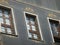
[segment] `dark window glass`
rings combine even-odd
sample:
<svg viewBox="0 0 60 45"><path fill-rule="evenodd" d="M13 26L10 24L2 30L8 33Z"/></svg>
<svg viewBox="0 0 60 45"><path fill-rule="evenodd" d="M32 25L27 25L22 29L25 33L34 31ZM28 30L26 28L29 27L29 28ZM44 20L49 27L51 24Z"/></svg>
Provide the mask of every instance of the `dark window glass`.
<svg viewBox="0 0 60 45"><path fill-rule="evenodd" d="M54 20L50 19L49 20L51 27L52 32L54 37L55 42L60 42L60 26L59 21Z"/></svg>

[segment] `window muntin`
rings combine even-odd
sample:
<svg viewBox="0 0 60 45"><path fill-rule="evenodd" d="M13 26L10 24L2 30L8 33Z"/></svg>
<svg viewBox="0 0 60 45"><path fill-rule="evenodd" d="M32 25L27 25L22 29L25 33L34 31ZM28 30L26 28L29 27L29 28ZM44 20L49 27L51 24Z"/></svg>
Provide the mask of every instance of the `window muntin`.
<svg viewBox="0 0 60 45"><path fill-rule="evenodd" d="M28 34L29 39L36 40L36 41L40 41L41 39L39 30L38 26L37 17L36 16L31 14L25 13L26 18L26 22L27 26Z"/></svg>
<svg viewBox="0 0 60 45"><path fill-rule="evenodd" d="M0 17L1 29L1 33L9 35L17 36L16 35L15 29L14 26L15 28L14 23L12 13L12 9L10 8L5 7L1 6L3 7L0 6Z"/></svg>
<svg viewBox="0 0 60 45"><path fill-rule="evenodd" d="M53 35L55 42L60 42L59 39L60 41L60 22L52 19L49 19L50 24Z"/></svg>

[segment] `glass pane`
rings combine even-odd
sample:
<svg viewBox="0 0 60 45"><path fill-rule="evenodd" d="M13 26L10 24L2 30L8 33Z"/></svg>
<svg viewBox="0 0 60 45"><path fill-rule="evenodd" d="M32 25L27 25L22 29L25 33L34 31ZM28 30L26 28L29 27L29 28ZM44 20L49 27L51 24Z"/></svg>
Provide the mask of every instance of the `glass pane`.
<svg viewBox="0 0 60 45"><path fill-rule="evenodd" d="M0 8L0 13L2 13L2 10Z"/></svg>
<svg viewBox="0 0 60 45"><path fill-rule="evenodd" d="M6 33L5 30L5 28L3 27L1 27L2 32L5 33Z"/></svg>
<svg viewBox="0 0 60 45"><path fill-rule="evenodd" d="M55 36L59 35L58 34L57 28L55 24L51 25L52 27L52 31L54 35Z"/></svg>
<svg viewBox="0 0 60 45"><path fill-rule="evenodd" d="M2 16L2 13L0 13L0 16Z"/></svg>
<svg viewBox="0 0 60 45"><path fill-rule="evenodd" d="M33 25L31 26L33 31L36 31L35 25L34 27Z"/></svg>
<svg viewBox="0 0 60 45"><path fill-rule="evenodd" d="M32 38L32 34L28 32L29 39L30 38Z"/></svg>
<svg viewBox="0 0 60 45"><path fill-rule="evenodd" d="M29 23L29 18L26 18L26 22Z"/></svg>
<svg viewBox="0 0 60 45"><path fill-rule="evenodd" d="M7 29L7 33L10 34L12 34L11 29L9 28L5 28Z"/></svg>
<svg viewBox="0 0 60 45"><path fill-rule="evenodd" d="M33 21L35 19L31 17L30 16L30 21Z"/></svg>
<svg viewBox="0 0 60 45"><path fill-rule="evenodd" d="M9 17L8 11L4 11L4 14L6 18L10 18Z"/></svg>
<svg viewBox="0 0 60 45"><path fill-rule="evenodd" d="M27 25L27 29L30 30L30 25Z"/></svg>
<svg viewBox="0 0 60 45"><path fill-rule="evenodd" d="M3 18L1 16L0 21L2 24L3 22Z"/></svg>
<svg viewBox="0 0 60 45"><path fill-rule="evenodd" d="M29 20L26 20L27 25L29 22Z"/></svg>
<svg viewBox="0 0 60 45"><path fill-rule="evenodd" d="M37 35L35 34L33 34L34 39L38 39Z"/></svg>
<svg viewBox="0 0 60 45"><path fill-rule="evenodd" d="M29 21L32 23L30 24L35 24L35 22L33 21Z"/></svg>
<svg viewBox="0 0 60 45"><path fill-rule="evenodd" d="M28 16L27 18L26 16L26 20L29 20Z"/></svg>
<svg viewBox="0 0 60 45"><path fill-rule="evenodd" d="M34 19L35 18L30 18L30 20L31 24L35 24Z"/></svg>
<svg viewBox="0 0 60 45"><path fill-rule="evenodd" d="M2 16L2 10L0 10L0 16Z"/></svg>
<svg viewBox="0 0 60 45"><path fill-rule="evenodd" d="M10 25L10 20L9 19L5 19L6 23L6 24Z"/></svg>

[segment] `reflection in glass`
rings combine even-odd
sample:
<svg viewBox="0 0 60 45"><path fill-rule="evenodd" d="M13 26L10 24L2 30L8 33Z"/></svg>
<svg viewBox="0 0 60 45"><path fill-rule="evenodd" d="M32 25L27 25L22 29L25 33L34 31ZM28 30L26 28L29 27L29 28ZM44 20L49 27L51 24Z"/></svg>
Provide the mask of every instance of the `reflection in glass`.
<svg viewBox="0 0 60 45"><path fill-rule="evenodd" d="M29 22L29 18L27 16L26 21L28 25Z"/></svg>
<svg viewBox="0 0 60 45"><path fill-rule="evenodd" d="M0 16L2 16L2 13L0 13Z"/></svg>
<svg viewBox="0 0 60 45"><path fill-rule="evenodd" d="M30 18L30 20L31 24L35 24L34 19L35 18Z"/></svg>
<svg viewBox="0 0 60 45"><path fill-rule="evenodd" d="M31 26L33 31L36 31L35 25L34 27L33 25Z"/></svg>
<svg viewBox="0 0 60 45"><path fill-rule="evenodd" d="M54 35L55 36L59 35L58 34L57 28L55 24L52 24L51 28L52 26L52 31Z"/></svg>
<svg viewBox="0 0 60 45"><path fill-rule="evenodd" d="M29 23L29 20L26 20L27 24Z"/></svg>
<svg viewBox="0 0 60 45"><path fill-rule="evenodd" d="M30 30L30 25L27 25L27 29Z"/></svg>
<svg viewBox="0 0 60 45"><path fill-rule="evenodd" d="M1 30L4 34L5 32L5 28L3 27L1 27Z"/></svg>
<svg viewBox="0 0 60 45"><path fill-rule="evenodd" d="M28 16L27 18L26 16L26 20L29 20Z"/></svg>
<svg viewBox="0 0 60 45"><path fill-rule="evenodd" d="M7 33L10 34L12 33L10 28L5 28L7 29Z"/></svg>
<svg viewBox="0 0 60 45"><path fill-rule="evenodd" d="M33 21L29 21L32 23L30 24L35 24L35 22Z"/></svg>
<svg viewBox="0 0 60 45"><path fill-rule="evenodd" d="M36 34L33 34L34 39L37 39L38 38Z"/></svg>
<svg viewBox="0 0 60 45"><path fill-rule="evenodd" d="M32 34L28 32L29 39L30 38L32 38Z"/></svg>
<svg viewBox="0 0 60 45"><path fill-rule="evenodd" d="M0 16L2 16L2 10L0 10Z"/></svg>
<svg viewBox="0 0 60 45"><path fill-rule="evenodd" d="M1 16L0 21L0 23L3 23L3 18Z"/></svg>
<svg viewBox="0 0 60 45"><path fill-rule="evenodd" d="M2 13L2 10L0 8L0 13Z"/></svg>
<svg viewBox="0 0 60 45"><path fill-rule="evenodd" d="M30 18L30 21L34 21L34 18Z"/></svg>
<svg viewBox="0 0 60 45"><path fill-rule="evenodd" d="M9 18L9 15L7 11L4 11L4 14L6 18Z"/></svg>
<svg viewBox="0 0 60 45"><path fill-rule="evenodd" d="M10 25L10 23L9 19L5 19L6 23L6 24Z"/></svg>

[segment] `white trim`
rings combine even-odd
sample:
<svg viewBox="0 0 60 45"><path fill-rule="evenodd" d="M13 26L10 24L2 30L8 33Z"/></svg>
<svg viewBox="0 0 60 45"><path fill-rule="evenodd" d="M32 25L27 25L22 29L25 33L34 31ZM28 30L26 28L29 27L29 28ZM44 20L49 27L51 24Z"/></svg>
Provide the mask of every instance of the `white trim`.
<svg viewBox="0 0 60 45"><path fill-rule="evenodd" d="M49 19L53 20L58 21L60 22L58 19L55 19L47 17L48 22L51 34L53 42L54 43L55 43L52 31L51 26L49 20Z"/></svg>
<svg viewBox="0 0 60 45"><path fill-rule="evenodd" d="M11 7L4 5L0 4L0 6L11 9Z"/></svg>
<svg viewBox="0 0 60 45"><path fill-rule="evenodd" d="M18 35L16 25L16 23L14 15L13 8L11 8L12 15L13 19L13 22L15 30L15 34Z"/></svg>
<svg viewBox="0 0 60 45"><path fill-rule="evenodd" d="M11 8L11 7L0 4L0 6L10 9L12 14L13 21L15 30L15 34L18 35L16 25L15 19L14 15L13 8Z"/></svg>
<svg viewBox="0 0 60 45"><path fill-rule="evenodd" d="M26 28L27 28L26 18L25 13L26 13L36 16L37 20L38 26L40 33L39 31L41 38L42 42L43 40L43 38L41 29L38 17L38 15L28 12L25 12L24 10L24 19L25 17ZM28 30L27 31L28 33Z"/></svg>

